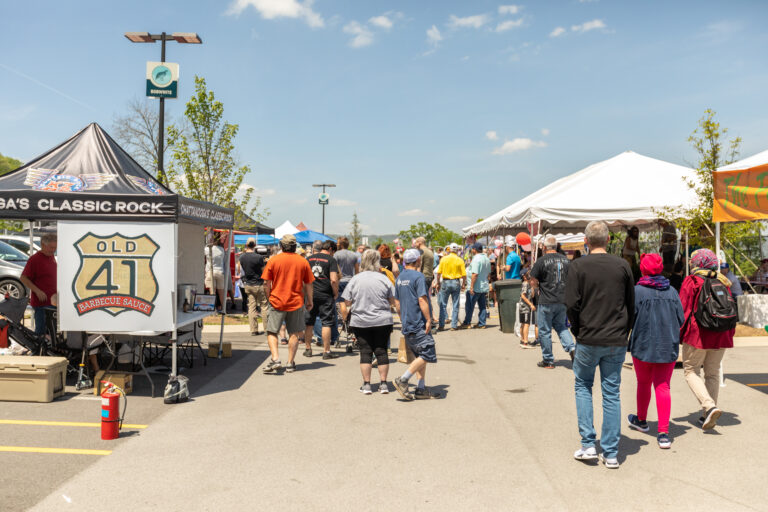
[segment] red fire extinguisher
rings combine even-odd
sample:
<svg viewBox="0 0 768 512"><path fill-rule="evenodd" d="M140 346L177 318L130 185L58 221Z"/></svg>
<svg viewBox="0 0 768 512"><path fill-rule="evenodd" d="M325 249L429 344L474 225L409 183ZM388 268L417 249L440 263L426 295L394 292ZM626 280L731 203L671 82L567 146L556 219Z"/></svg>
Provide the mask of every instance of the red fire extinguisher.
<svg viewBox="0 0 768 512"><path fill-rule="evenodd" d="M102 400L101 419L101 440L113 440L119 438L119 432L122 422L119 410L119 401L122 390L111 382L107 381L100 381L105 387L101 395Z"/></svg>

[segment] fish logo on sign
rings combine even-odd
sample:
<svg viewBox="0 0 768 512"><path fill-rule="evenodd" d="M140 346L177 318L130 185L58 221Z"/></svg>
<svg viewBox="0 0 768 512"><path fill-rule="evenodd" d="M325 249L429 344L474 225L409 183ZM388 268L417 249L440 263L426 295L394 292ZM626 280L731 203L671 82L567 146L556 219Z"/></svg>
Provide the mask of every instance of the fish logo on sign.
<svg viewBox="0 0 768 512"><path fill-rule="evenodd" d="M79 316L100 310L115 316L126 311L135 311L150 317L155 307L154 301L158 294L158 286L156 277L152 268L152 261L159 248L158 244L147 235L128 237L117 233L107 236L100 236L88 233L73 244L80 257L80 266L72 284L75 301L74 305Z"/></svg>

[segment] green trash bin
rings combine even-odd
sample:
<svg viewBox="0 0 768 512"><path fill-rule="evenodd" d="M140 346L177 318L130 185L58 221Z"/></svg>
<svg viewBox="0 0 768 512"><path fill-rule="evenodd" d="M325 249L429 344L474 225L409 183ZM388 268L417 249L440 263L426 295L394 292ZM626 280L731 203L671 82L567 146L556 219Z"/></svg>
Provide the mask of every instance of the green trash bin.
<svg viewBox="0 0 768 512"><path fill-rule="evenodd" d="M505 333L514 333L516 320L517 303L520 299L522 284L522 280L518 279L506 279L494 282L494 288L498 305L500 325L501 331Z"/></svg>

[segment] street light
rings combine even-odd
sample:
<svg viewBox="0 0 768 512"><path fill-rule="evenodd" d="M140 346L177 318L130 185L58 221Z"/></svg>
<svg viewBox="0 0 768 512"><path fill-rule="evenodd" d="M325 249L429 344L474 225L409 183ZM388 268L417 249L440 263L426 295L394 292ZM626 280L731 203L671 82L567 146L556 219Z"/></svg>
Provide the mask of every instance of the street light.
<svg viewBox="0 0 768 512"><path fill-rule="evenodd" d="M158 34L151 34L148 32L127 32L123 35L130 41L134 43L154 43L161 40L161 62L165 62L166 45L166 41L174 41L184 44L202 44L202 40L197 33L189 33L175 32L169 35L165 32ZM166 186L165 179L163 158L164 148L164 100L166 99L161 96L159 110L158 155L158 179Z"/></svg>
<svg viewBox="0 0 768 512"><path fill-rule="evenodd" d="M321 198L318 203L322 205L322 234L325 234L325 208L328 203L328 198L323 199ZM322 187L323 191L321 192L325 195L326 187L332 188L337 186L334 184L314 184L311 186L318 188Z"/></svg>

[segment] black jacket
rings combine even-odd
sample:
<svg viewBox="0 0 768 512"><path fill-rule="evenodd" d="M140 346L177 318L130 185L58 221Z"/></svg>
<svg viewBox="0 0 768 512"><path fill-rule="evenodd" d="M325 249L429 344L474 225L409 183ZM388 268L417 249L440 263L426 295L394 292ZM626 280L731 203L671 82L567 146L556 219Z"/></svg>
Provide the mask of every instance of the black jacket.
<svg viewBox="0 0 768 512"><path fill-rule="evenodd" d="M606 346L627 345L629 333L634 322L634 282L632 272L627 262L621 258L608 254L591 254L577 259L570 264L566 282L565 299L568 318L571 324L571 330L580 344Z"/></svg>

